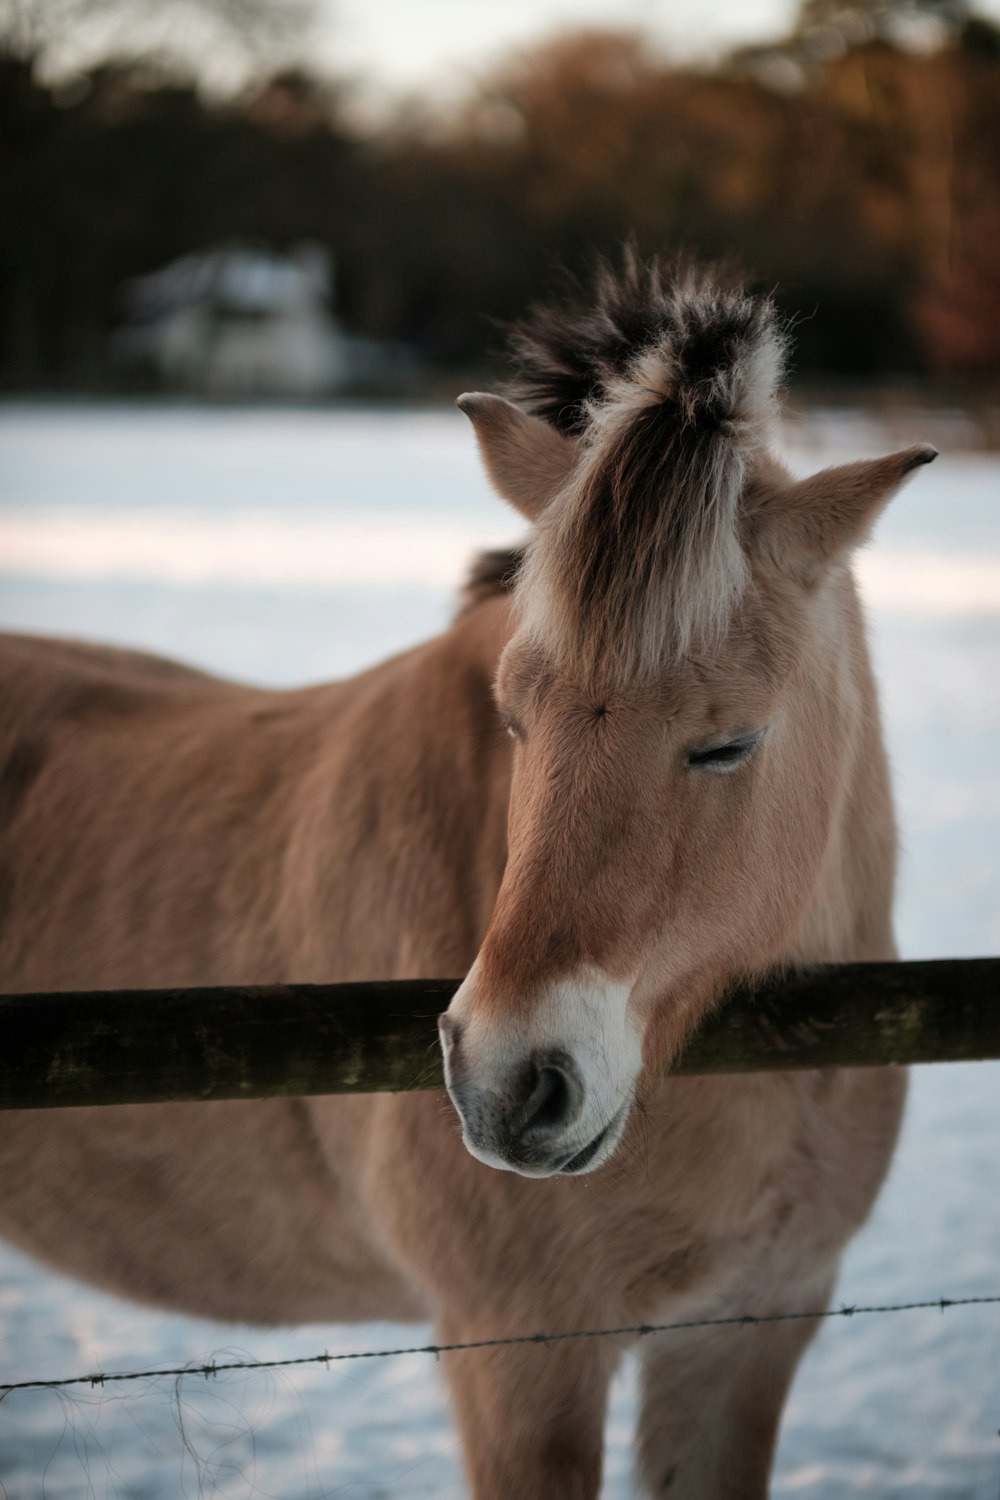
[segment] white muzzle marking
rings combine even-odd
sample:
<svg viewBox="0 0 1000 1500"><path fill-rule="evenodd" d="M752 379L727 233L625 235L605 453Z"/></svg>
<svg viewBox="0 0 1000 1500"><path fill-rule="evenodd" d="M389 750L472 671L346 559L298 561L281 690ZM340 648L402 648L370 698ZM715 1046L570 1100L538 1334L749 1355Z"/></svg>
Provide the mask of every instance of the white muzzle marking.
<svg viewBox="0 0 1000 1500"><path fill-rule="evenodd" d="M595 1170L610 1157L620 1140L627 1121L642 1060L642 1034L629 1003L634 982L614 980L600 969L589 967L544 987L536 1002L509 1025L502 1018L480 1021L477 999L479 967L475 964L449 1007L448 1018L460 1028L460 1044L453 1047L442 1031L446 1082L462 1122L464 1142L473 1156L491 1166L532 1176L577 1175ZM511 1122L517 1119L517 1106L510 1103L526 1074L556 1057L565 1059L579 1092L579 1104L570 1117L543 1130L529 1129L519 1136Z"/></svg>

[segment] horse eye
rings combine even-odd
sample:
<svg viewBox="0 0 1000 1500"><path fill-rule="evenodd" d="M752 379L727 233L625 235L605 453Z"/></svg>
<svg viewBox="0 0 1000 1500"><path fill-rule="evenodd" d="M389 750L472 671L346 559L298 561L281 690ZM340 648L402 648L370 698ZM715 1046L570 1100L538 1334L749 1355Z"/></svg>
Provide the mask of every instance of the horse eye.
<svg viewBox="0 0 1000 1500"><path fill-rule="evenodd" d="M501 721L505 730L513 739L518 740L523 739L523 730L521 724L516 718L509 714L501 712Z"/></svg>
<svg viewBox="0 0 1000 1500"><path fill-rule="evenodd" d="M724 773L734 770L747 761L758 747L764 736L765 730L760 730L719 745L688 751L686 758L687 765L695 768Z"/></svg>

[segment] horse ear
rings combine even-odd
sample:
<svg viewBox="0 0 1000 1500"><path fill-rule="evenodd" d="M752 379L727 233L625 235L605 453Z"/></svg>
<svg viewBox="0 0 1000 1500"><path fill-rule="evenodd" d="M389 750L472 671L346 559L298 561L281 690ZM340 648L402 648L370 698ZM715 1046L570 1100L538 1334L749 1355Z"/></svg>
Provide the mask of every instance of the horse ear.
<svg viewBox="0 0 1000 1500"><path fill-rule="evenodd" d="M939 451L929 444L921 444L884 457L832 467L773 492L755 516L763 522L770 543L795 569L809 573L857 547L866 537L882 509L916 469L935 460Z"/></svg>
<svg viewBox="0 0 1000 1500"><path fill-rule="evenodd" d="M481 393L468 393L459 397L456 404L472 421L487 473L498 494L533 523L566 481L576 460L577 444L544 421L497 395Z"/></svg>

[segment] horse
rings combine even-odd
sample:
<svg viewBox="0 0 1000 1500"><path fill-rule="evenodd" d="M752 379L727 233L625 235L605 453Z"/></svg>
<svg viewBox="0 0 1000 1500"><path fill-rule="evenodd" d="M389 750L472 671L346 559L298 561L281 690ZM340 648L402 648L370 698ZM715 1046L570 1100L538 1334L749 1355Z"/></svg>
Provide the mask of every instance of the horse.
<svg viewBox="0 0 1000 1500"><path fill-rule="evenodd" d="M731 985L816 962L891 959L895 830L889 776L851 556L890 497L935 451L924 446L794 479L773 452L788 333L772 302L706 271L628 255L589 288L538 308L513 328L510 385L460 398L494 487L530 525L524 547L478 560L455 619L440 636L349 680L291 691L260 691L133 651L13 636L2 647L0 988L12 992L466 975L440 1023L447 1092L10 1112L0 1133L0 1229L14 1243L96 1286L161 1307L257 1324L369 1319L432 1319L442 1344L826 1308L844 1246L868 1215L893 1153L906 1087L900 1070L830 1070L704 1078L671 1078L670 1063ZM636 1469L645 1493L693 1500L765 1497L784 1397L816 1323L789 1318L740 1332L709 1325L632 1341L642 1369ZM593 1500L599 1492L608 1386L628 1338L460 1349L443 1357L475 1500Z"/></svg>

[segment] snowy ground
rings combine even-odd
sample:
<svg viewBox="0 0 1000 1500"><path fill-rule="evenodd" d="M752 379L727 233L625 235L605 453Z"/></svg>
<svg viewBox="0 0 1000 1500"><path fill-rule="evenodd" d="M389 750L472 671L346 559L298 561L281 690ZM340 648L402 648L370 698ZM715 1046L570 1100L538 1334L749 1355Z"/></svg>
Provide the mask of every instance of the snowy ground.
<svg viewBox="0 0 1000 1500"><path fill-rule="evenodd" d="M314 412L12 406L0 410L0 625L143 644L243 678L283 685L342 674L435 630L447 616L454 586L471 549L516 539L519 526L484 487L464 420L455 412ZM463 1493L456 1442L434 1361L421 1355L299 1371L172 1379L72 1393L17 1393L0 1403L0 1480L8 1500L280 1496L284 1500L410 1496L449 1500ZM898 923L904 957L1000 953L1000 460L947 452L894 502L862 564L905 837ZM823 1500L855 1493L923 1500L996 1500L1000 1493L1000 1307L832 1320L814 1344L794 1388L783 1432L774 1493ZM1000 1205L996 1164L1000 1130L1000 1064L917 1069L902 1147L872 1221L849 1252L837 1297L847 1304L1000 1294ZM198 1361L238 1349L260 1359L424 1343L428 1329L390 1327L260 1332L147 1313L56 1277L10 1251L0 1250L0 1381ZM787 437L791 463L802 471L895 444L860 418L814 418ZM634 1369L627 1357L611 1411L606 1497L627 1497Z"/></svg>

